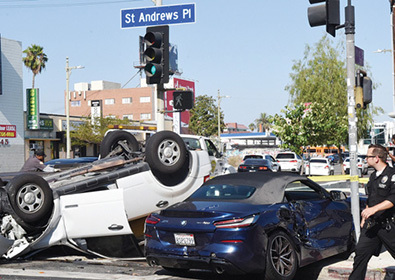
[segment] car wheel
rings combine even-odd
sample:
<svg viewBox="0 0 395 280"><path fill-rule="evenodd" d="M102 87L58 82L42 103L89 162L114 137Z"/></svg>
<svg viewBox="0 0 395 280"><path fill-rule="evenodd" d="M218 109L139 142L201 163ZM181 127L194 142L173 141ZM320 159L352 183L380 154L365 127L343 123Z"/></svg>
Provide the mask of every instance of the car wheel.
<svg viewBox="0 0 395 280"><path fill-rule="evenodd" d="M184 165L188 164L188 152L185 144L181 137L177 134L173 132L169 131L162 131L158 132L149 138L146 147L146 160L150 167L154 172L159 172L163 174L171 174L175 173L184 167Z"/></svg>
<svg viewBox="0 0 395 280"><path fill-rule="evenodd" d="M266 264L266 268L265 279L274 280L289 280L293 279L297 271L298 266L298 262L295 247L292 242L288 235L283 232L279 231L271 235L268 242L268 248L266 254L267 259Z"/></svg>
<svg viewBox="0 0 395 280"><path fill-rule="evenodd" d="M9 198L11 206L17 216L29 225L38 226L46 224L52 212L53 204L53 193L47 181L38 175L32 174L23 174L15 177L7 184L5 188Z"/></svg>
<svg viewBox="0 0 395 280"><path fill-rule="evenodd" d="M101 143L100 148L100 154L101 158L106 158L109 154L110 156L128 154L139 150L139 144L135 137L130 133L126 131L112 131L105 136Z"/></svg>

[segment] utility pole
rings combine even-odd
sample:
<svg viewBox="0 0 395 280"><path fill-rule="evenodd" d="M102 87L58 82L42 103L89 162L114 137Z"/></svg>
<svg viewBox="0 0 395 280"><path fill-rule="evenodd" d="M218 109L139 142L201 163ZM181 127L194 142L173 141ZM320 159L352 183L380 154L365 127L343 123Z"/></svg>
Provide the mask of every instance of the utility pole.
<svg viewBox="0 0 395 280"><path fill-rule="evenodd" d="M228 98L231 96L221 96L220 94L220 90L218 89L217 103L218 115L217 113L218 123L218 143L219 151L222 152L223 152L221 141L221 135L220 137L221 131L221 124L220 119L221 121L220 114L220 107L221 99L224 98Z"/></svg>
<svg viewBox="0 0 395 280"><path fill-rule="evenodd" d="M77 66L69 67L69 59L70 58L66 57L66 69L65 67L66 73L66 96L65 100L66 110L66 158L70 158L71 143L70 130L70 112L69 114L70 100L69 81L72 69L82 69L85 67L81 66Z"/></svg>
<svg viewBox="0 0 395 280"><path fill-rule="evenodd" d="M350 168L351 182L350 181L351 197L351 208L357 241L359 239L360 233L360 218L359 195L359 188L357 164L357 120L355 106L356 103L354 94L355 80L355 13L354 6L351 5L351 0L348 0L348 4L345 9L345 22L346 44L347 81L348 112L349 136Z"/></svg>
<svg viewBox="0 0 395 280"><path fill-rule="evenodd" d="M165 120L164 119L164 92L165 92L163 83L162 83L155 85L155 87L157 100L156 104L157 104L156 116L157 126L157 131L161 131L165 130L164 125ZM162 4L162 0L152 0L155 4L157 6L161 6Z"/></svg>

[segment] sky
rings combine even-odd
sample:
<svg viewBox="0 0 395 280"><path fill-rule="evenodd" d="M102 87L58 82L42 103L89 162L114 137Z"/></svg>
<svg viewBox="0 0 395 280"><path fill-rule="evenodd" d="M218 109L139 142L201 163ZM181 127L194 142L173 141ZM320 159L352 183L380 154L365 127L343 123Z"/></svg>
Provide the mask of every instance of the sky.
<svg viewBox="0 0 395 280"><path fill-rule="evenodd" d="M291 83L292 65L303 57L306 46L313 46L326 34L324 26L310 28L307 17L307 9L311 5L308 0L246 0L242 1L218 0L200 0L190 1L162 0L162 5L196 3L196 23L190 24L170 25L170 42L178 46L178 62L183 74L179 77L195 81L196 95L206 95L216 97L219 91L222 96L230 96L221 100L221 106L226 122L236 122L247 126L264 113L271 115L279 113L288 104L289 94L284 88ZM139 63L139 36L144 36L146 27L124 29L120 28L120 9L154 7L152 0L0 0L0 33L2 37L22 42L22 51L33 44L42 46L49 59L44 70L36 77L35 84L40 90L40 113L65 114L63 94L66 88L66 57L69 57L70 66L84 65L84 69L73 70L70 79L70 89L74 83L102 80L120 83L127 88L140 87L139 75L127 83L138 72L133 66ZM375 53L379 49L392 49L392 32L389 0L354 0L356 24L355 45L364 50L365 63L369 64L373 82L380 86L373 92L373 105L382 107L386 113L375 118L377 122L393 120L387 114L394 111L394 66L391 52ZM32 87L32 73L23 65L24 89ZM335 39L329 35L335 47L339 41L345 43L344 29L339 29ZM340 0L341 23L344 23L344 8L347 4L347 0Z"/></svg>

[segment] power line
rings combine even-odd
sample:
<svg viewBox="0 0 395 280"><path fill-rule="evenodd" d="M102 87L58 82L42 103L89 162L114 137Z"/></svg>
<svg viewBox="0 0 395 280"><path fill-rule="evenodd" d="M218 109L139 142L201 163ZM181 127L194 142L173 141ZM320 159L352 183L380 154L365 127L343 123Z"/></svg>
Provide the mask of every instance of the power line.
<svg viewBox="0 0 395 280"><path fill-rule="evenodd" d="M134 77L136 77L140 72L141 74L142 69L139 69L138 72L133 75L122 87L123 89L132 79L133 81Z"/></svg>

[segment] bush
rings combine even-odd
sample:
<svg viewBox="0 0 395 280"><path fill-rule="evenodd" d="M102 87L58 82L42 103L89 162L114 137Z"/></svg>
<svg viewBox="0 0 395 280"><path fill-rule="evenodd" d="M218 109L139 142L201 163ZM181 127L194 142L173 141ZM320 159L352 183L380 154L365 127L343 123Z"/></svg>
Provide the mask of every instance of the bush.
<svg viewBox="0 0 395 280"><path fill-rule="evenodd" d="M234 167L237 168L240 164L242 161L242 157L240 156L232 156L228 158L228 163Z"/></svg>

